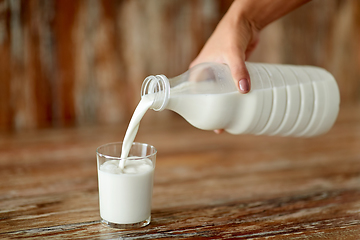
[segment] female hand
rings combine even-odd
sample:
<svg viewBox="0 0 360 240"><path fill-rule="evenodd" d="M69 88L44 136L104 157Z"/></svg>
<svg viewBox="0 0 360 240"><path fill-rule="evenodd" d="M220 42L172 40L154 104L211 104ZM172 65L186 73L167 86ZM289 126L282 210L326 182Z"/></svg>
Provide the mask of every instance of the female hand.
<svg viewBox="0 0 360 240"><path fill-rule="evenodd" d="M229 11L220 22L211 36L208 40L198 56L193 61L190 65L191 67L203 62L215 62L227 64L231 70L232 76L238 89L242 93L248 93L250 90L250 77L246 67L245 62L256 46L259 39L259 30L250 22L245 18L241 16L237 16L235 20L233 15L228 13L232 10L230 9Z"/></svg>

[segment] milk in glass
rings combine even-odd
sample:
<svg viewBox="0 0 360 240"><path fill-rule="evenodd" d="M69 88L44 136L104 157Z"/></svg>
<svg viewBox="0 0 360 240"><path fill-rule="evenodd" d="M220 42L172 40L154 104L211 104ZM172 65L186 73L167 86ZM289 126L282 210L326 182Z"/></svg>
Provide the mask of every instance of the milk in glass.
<svg viewBox="0 0 360 240"><path fill-rule="evenodd" d="M145 220L150 221L152 190L153 186L154 164L151 160L140 156L128 156L138 129L141 120L145 113L149 108L152 101L150 97L143 97L135 111L127 129L122 146L121 155L117 156L120 160L109 160L104 162L99 166L98 173L100 212L101 218L110 223L121 224L132 224L141 222Z"/></svg>

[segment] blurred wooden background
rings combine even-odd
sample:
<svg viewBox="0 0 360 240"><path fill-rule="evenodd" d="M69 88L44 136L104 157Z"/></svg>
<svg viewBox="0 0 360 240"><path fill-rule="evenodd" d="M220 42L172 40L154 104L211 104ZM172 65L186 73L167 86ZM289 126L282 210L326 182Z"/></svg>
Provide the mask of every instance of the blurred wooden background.
<svg viewBox="0 0 360 240"><path fill-rule="evenodd" d="M170 77L177 75L187 70L189 64L197 54L230 5L232 1L210 0L82 0L0 0L0 131L8 131L50 127L77 126L93 124L112 124L128 121L140 98L140 87L144 78L151 74L164 74ZM334 75L340 88L342 104L354 104L360 102L360 0L315 0L270 25L262 33L259 45L249 61L312 65L324 67ZM165 120L174 116L170 113L151 114L148 118Z"/></svg>

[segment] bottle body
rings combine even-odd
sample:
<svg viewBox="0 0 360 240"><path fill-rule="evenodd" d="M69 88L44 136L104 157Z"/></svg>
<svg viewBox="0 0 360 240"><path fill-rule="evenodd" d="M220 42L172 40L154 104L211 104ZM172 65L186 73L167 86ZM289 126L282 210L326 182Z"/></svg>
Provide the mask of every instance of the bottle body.
<svg viewBox="0 0 360 240"><path fill-rule="evenodd" d="M336 82L332 75L325 70L317 67L251 63L246 63L251 79L251 91L245 95L239 93L232 79L230 70L227 65L215 63L204 63L196 66L185 73L169 80L169 91L165 108L176 112L185 118L189 123L198 128L206 130L222 129L233 134L258 134L292 136L314 136L324 133L330 129L336 120L339 109L340 96Z"/></svg>

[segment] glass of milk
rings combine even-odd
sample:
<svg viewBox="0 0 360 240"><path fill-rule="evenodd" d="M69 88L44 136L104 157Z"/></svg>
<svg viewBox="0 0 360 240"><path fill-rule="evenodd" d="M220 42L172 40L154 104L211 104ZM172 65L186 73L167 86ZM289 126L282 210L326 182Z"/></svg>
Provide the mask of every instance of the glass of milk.
<svg viewBox="0 0 360 240"><path fill-rule="evenodd" d="M97 164L99 195L100 215L103 223L108 226L121 229L129 229L143 227L149 224L151 219L151 206L153 183L153 179L157 152L154 146L143 143L133 143L126 159L121 159L122 142L106 144L97 148L96 152L97 156Z"/></svg>

